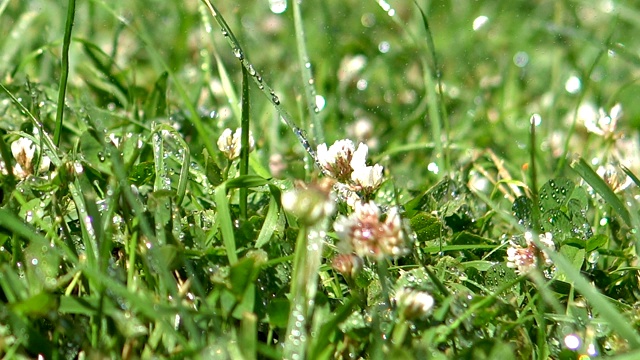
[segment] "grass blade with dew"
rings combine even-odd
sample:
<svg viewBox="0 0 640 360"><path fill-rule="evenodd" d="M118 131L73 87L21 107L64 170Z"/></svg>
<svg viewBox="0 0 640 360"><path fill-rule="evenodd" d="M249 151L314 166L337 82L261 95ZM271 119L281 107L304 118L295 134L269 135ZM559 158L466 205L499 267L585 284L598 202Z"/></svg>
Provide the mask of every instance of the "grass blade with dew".
<svg viewBox="0 0 640 360"><path fill-rule="evenodd" d="M448 149L449 137L448 121L446 117L446 112L444 104L444 96L440 69L435 48L435 45L427 17L423 10L416 2L415 4L418 8L420 12L426 34L427 46L433 62L433 70L425 63L424 68L428 100L429 105L428 108L429 116L431 120L434 142L436 147L438 163L443 168L445 173L448 173L450 169ZM444 129L445 145L442 144L442 133ZM437 85L433 80L433 74L435 74Z"/></svg>
<svg viewBox="0 0 640 360"><path fill-rule="evenodd" d="M269 100L278 112L281 118L285 123L293 132L297 139L310 156L311 156L319 169L324 173L325 171L318 161L315 151L311 146L305 135L303 130L298 127L289 113L285 110L275 92L255 69L251 63L247 60L241 47L235 36L226 22L215 6L208 0L202 0L209 10L211 14L222 29L222 35L226 38L232 49L234 56L238 59L257 85L260 90Z"/></svg>
<svg viewBox="0 0 640 360"><path fill-rule="evenodd" d="M255 243L255 248L260 248L267 244L267 243L271 238L276 229L279 216L279 210L280 206L279 202L281 195L280 189L276 186L270 185L270 195L269 208L266 215L262 226Z"/></svg>
<svg viewBox="0 0 640 360"><path fill-rule="evenodd" d="M293 10L294 24L298 54L298 58L307 106L310 118L310 123L312 138L316 144L324 142L324 131L318 115L319 110L316 101L316 96L315 83L312 71L312 67L306 46L306 42L303 23L300 8L300 2L293 0Z"/></svg>
<svg viewBox="0 0 640 360"><path fill-rule="evenodd" d="M241 126L241 138L240 161L240 176L248 175L250 146L249 142L250 134L250 109L249 86L248 76L246 68L242 67L242 103ZM248 192L246 187L241 187L239 190L239 199L240 217L243 221L247 219L247 202Z"/></svg>
<svg viewBox="0 0 640 360"><path fill-rule="evenodd" d="M570 167L593 188L605 201L608 204L618 213L627 226L632 226L629 212L621 200L596 172L591 167L582 157L576 156L571 160Z"/></svg>
<svg viewBox="0 0 640 360"><path fill-rule="evenodd" d="M230 211L229 204L227 197L227 190L233 188L262 186L268 183L264 178L257 176L252 176L248 175L228 180L217 186L214 196L217 208L217 223L220 229L224 246L226 250L229 263L232 265L238 262L237 250L235 240L234 229L234 225Z"/></svg>
<svg viewBox="0 0 640 360"><path fill-rule="evenodd" d="M156 157L156 168L160 163L164 168L164 159L171 158L180 164L180 168L178 182L176 190L176 204L180 206L186 194L186 190L189 178L188 176L191 158L189 147L182 136L171 126L167 124L158 124L153 130L153 134L152 138L154 142L159 142L158 146L160 151L158 155L160 158ZM179 147L176 153L172 152L167 153L169 156L165 158L166 153L163 146L164 140L162 136L164 134L170 135ZM160 175L166 184L157 184L158 188L164 188L171 181L165 170L156 169L157 171L156 175Z"/></svg>
<svg viewBox="0 0 640 360"><path fill-rule="evenodd" d="M71 36L75 15L75 10L76 0L69 0L68 5L67 14L63 44L61 64L61 71L57 104L57 108L56 121L54 135L54 144L59 147L63 121L65 104L66 90L69 71L69 48L71 41Z"/></svg>

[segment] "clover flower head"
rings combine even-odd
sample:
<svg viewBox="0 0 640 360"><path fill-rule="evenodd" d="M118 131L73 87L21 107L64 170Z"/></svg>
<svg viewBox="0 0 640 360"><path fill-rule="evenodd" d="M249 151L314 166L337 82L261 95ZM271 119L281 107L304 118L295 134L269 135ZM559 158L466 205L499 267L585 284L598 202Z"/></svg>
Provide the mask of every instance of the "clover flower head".
<svg viewBox="0 0 640 360"><path fill-rule="evenodd" d="M427 292L409 288L402 288L397 291L394 297L394 301L406 319L413 319L422 318L427 315L434 305L434 298Z"/></svg>
<svg viewBox="0 0 640 360"><path fill-rule="evenodd" d="M11 150L16 162L15 166L13 169L13 174L18 178L22 180L35 173L34 165L34 160L36 153L36 145L28 138L23 137L11 143ZM43 172L49 169L50 165L50 159L44 154L40 159L38 170L39 172ZM3 173L7 173L6 164L3 163L2 170Z"/></svg>
<svg viewBox="0 0 640 360"><path fill-rule="evenodd" d="M340 273L347 278L354 278L357 274L363 267L363 260L358 256L354 254L338 254L333 258L331 265L333 269Z"/></svg>
<svg viewBox="0 0 640 360"><path fill-rule="evenodd" d="M317 157L320 164L330 176L340 181L346 181L353 170L350 164L356 150L352 141L347 139L334 141L334 144L327 148L326 144L320 144L317 149Z"/></svg>
<svg viewBox="0 0 640 360"><path fill-rule="evenodd" d="M405 240L402 229L401 220L396 207L390 208L383 221L381 220L382 214L379 207L371 200L367 203L357 202L353 213L347 217L343 215L337 219L334 224L334 228L338 236L341 240L341 248L345 251L352 251L360 257L369 257L377 261L384 259L386 257L398 257L404 255L407 251Z"/></svg>
<svg viewBox="0 0 640 360"><path fill-rule="evenodd" d="M547 249L539 249L533 241L533 234L530 232L525 232L524 238L525 236L526 248L511 242L511 246L507 250L507 266L515 269L518 274L526 274L537 266L538 253L541 253L545 266L551 266L552 262L547 253ZM552 233L549 232L539 235L539 241L551 250L555 249Z"/></svg>
<svg viewBox="0 0 640 360"><path fill-rule="evenodd" d="M218 147L223 154L230 160L234 160L240 157L241 149L241 143L242 129L240 128L236 129L236 131L232 133L232 129L226 128L218 139L217 143ZM249 152L253 151L255 146L255 141L252 135L251 130L249 133Z"/></svg>
<svg viewBox="0 0 640 360"><path fill-rule="evenodd" d="M612 107L608 113L604 109L600 108L597 116L586 117L584 123L585 128L590 132L603 137L609 137L613 135L616 129L617 123L623 114L622 107L619 103Z"/></svg>
<svg viewBox="0 0 640 360"><path fill-rule="evenodd" d="M351 180L353 184L353 189L357 191L362 191L367 194L371 194L380 187L383 181L383 168L380 164L376 164L372 166L365 166L354 169L351 175Z"/></svg>

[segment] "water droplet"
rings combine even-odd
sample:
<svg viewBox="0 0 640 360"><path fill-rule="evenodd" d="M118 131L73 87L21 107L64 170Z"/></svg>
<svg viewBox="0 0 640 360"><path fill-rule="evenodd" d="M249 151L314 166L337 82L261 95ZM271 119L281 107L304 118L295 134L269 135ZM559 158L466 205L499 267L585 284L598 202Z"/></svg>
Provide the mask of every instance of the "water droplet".
<svg viewBox="0 0 640 360"><path fill-rule="evenodd" d="M287 1L285 0L269 0L269 7L272 12L276 14L280 14L284 12L287 8Z"/></svg>
<svg viewBox="0 0 640 360"><path fill-rule="evenodd" d="M242 50L239 48L234 48L233 51L234 56L240 60L243 60L244 58L244 56Z"/></svg>
<svg viewBox="0 0 640 360"><path fill-rule="evenodd" d="M315 98L315 106L314 111L317 113L323 109L324 109L325 105L326 105L326 101L324 97L320 95L316 95Z"/></svg>
<svg viewBox="0 0 640 360"><path fill-rule="evenodd" d="M477 31L486 24L489 20L490 19L486 16L482 15L474 19L472 27L474 31Z"/></svg>
<svg viewBox="0 0 640 360"><path fill-rule="evenodd" d="M256 72L253 66L253 65L250 64L248 67L248 72L250 76L255 76L256 74Z"/></svg>
<svg viewBox="0 0 640 360"><path fill-rule="evenodd" d="M82 174L84 170L82 164L80 162L76 161L73 163L73 167L76 174Z"/></svg>
<svg viewBox="0 0 640 360"><path fill-rule="evenodd" d="M573 334L569 334L564 338L564 342L567 348L571 350L576 350L580 347L581 343L581 340L577 335Z"/></svg>

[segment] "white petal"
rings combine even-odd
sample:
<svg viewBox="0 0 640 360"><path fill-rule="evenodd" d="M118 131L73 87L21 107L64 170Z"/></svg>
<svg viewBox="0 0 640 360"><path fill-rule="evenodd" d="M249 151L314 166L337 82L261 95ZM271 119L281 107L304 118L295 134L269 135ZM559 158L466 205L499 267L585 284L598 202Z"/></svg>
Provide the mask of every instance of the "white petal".
<svg viewBox="0 0 640 360"><path fill-rule="evenodd" d="M360 143L354 153L350 163L352 169L356 170L363 167L366 167L366 159L368 152L368 147L365 143Z"/></svg>

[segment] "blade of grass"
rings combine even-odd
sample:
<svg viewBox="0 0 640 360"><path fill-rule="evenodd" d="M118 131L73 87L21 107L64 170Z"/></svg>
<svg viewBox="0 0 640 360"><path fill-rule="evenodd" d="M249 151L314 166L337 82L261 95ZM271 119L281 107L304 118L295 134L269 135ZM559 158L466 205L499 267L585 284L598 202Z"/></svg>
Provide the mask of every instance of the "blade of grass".
<svg viewBox="0 0 640 360"><path fill-rule="evenodd" d="M234 231L234 227L229 207L229 202L227 198L227 190L236 187L248 187L261 186L267 184L266 180L260 177L247 175L228 180L219 185L215 190L214 197L217 208L217 222L222 235L224 245L226 249L228 261L232 265L238 261Z"/></svg>
<svg viewBox="0 0 640 360"><path fill-rule="evenodd" d="M54 135L54 142L56 146L59 146L60 142L64 113L66 90L69 71L69 48L71 41L71 36L75 15L76 0L69 0L68 5L64 36L62 52L61 67L61 72L57 104L57 108L56 121Z"/></svg>
<svg viewBox="0 0 640 360"><path fill-rule="evenodd" d="M300 9L300 2L294 0L292 3L296 41L298 53L298 59L306 101L310 119L312 138L315 144L324 143L324 133L322 124L318 115L319 110L316 104L316 96L315 83L313 77L311 64L307 49L303 22Z"/></svg>
<svg viewBox="0 0 640 360"><path fill-rule="evenodd" d="M247 71L243 66L242 71L242 107L241 130L240 172L240 176L248 175L250 145L249 147L250 127L250 109L249 88L249 84ZM246 187L241 187L239 191L239 199L240 217L243 221L247 219L247 201L248 193Z"/></svg>
<svg viewBox="0 0 640 360"><path fill-rule="evenodd" d="M433 62L433 71L425 62L424 66L425 83L429 105L428 107L429 117L431 121L431 128L433 132L433 137L436 147L438 163L441 168L444 169L444 174L449 173L450 169L448 149L443 144L442 134L444 129L445 145L449 142L449 136L448 121L446 118L446 111L444 107L444 96L440 70L434 42L430 26L426 15L421 7L415 1L415 6L419 9L426 34L427 47ZM435 85L433 73L437 81L437 91Z"/></svg>
<svg viewBox="0 0 640 360"><path fill-rule="evenodd" d="M570 167L596 191L605 201L610 206L618 213L627 226L631 226L631 219L628 210L617 195L613 191L582 157L576 156L571 160Z"/></svg>
<svg viewBox="0 0 640 360"><path fill-rule="evenodd" d="M279 208L280 190L275 186L270 186L271 196L268 210L266 215L261 229L255 244L255 248L260 248L265 245L271 238L276 229L277 222L279 217Z"/></svg>
<svg viewBox="0 0 640 360"><path fill-rule="evenodd" d="M243 359L252 360L257 358L257 347L258 343L257 338L257 316L253 313L246 312L242 315L242 319L240 324L239 343L243 345L240 347L240 351L243 355Z"/></svg>

